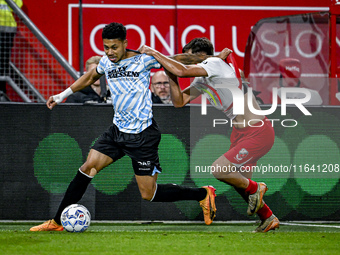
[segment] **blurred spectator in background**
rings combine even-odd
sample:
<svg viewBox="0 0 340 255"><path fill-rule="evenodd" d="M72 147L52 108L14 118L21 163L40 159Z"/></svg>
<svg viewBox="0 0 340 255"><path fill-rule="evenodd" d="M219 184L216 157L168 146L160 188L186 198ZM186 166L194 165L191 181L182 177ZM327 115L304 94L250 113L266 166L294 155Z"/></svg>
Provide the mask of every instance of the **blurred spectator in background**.
<svg viewBox="0 0 340 255"><path fill-rule="evenodd" d="M0 76L7 76L9 73L11 50L12 50L14 38L17 32L17 24L13 15L12 9L7 5L6 1L0 0ZM0 92L1 102L4 98L8 98L4 94L6 93L6 81L0 80ZM21 8L23 4L23 0L12 0ZM8 99L3 101L9 101Z"/></svg>
<svg viewBox="0 0 340 255"><path fill-rule="evenodd" d="M106 98L108 96L108 92L106 91L105 93L106 97L101 97L101 90L100 79L98 79L95 83L90 86L83 89L71 95L66 99L66 103L104 103L106 102ZM93 56L86 61L86 65L85 68L87 72L97 67L101 58L100 56Z"/></svg>
<svg viewBox="0 0 340 255"><path fill-rule="evenodd" d="M169 79L169 78L164 71L157 71L153 76L151 82L151 87L150 87L152 94L152 102L154 103L167 104L171 104L170 92Z"/></svg>

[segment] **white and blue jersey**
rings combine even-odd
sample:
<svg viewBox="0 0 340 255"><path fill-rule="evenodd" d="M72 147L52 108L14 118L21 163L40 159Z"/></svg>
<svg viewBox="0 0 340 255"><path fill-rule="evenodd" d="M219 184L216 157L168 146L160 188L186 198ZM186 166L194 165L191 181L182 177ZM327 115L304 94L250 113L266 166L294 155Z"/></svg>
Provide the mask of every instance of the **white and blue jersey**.
<svg viewBox="0 0 340 255"><path fill-rule="evenodd" d="M149 90L150 78L150 70L154 68L159 69L161 66L154 57L144 54L140 54L120 61L116 63L110 61L106 55L102 57L97 67L97 72L100 74L105 74L111 94L112 102L114 110L114 115L113 122L121 132L128 133L132 133L136 134L141 132L152 124L152 116L153 118L152 108L151 91Z"/></svg>

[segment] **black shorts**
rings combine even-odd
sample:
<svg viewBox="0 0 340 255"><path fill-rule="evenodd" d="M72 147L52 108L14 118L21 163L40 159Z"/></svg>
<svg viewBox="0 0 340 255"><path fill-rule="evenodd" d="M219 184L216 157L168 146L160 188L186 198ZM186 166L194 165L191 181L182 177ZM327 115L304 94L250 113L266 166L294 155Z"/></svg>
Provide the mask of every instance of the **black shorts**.
<svg viewBox="0 0 340 255"><path fill-rule="evenodd" d="M143 176L147 175L151 176L162 171L159 161L158 152L158 146L161 139L161 134L156 123L153 119L153 124L138 134L122 133L114 124L107 129L98 139L92 147L92 149L96 150L112 158L114 162L126 155L128 155L132 160L132 164L135 174Z"/></svg>

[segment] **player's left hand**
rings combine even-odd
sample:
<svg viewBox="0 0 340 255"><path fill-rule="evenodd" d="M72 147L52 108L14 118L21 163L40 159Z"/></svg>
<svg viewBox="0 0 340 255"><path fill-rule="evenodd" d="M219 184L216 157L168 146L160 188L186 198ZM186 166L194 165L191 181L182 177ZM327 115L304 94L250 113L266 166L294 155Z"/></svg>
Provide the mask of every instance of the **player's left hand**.
<svg viewBox="0 0 340 255"><path fill-rule="evenodd" d="M227 48L225 48L216 56L222 59L223 60L225 60L229 55L229 54L233 52L233 51Z"/></svg>

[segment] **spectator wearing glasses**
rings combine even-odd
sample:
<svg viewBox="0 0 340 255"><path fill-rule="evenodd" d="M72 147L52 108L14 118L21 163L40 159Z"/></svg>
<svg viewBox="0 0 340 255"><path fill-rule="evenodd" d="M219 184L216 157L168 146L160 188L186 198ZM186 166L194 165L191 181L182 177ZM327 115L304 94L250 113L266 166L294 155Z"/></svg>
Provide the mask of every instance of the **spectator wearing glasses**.
<svg viewBox="0 0 340 255"><path fill-rule="evenodd" d="M171 104L170 89L169 83L169 79L165 72L163 71L158 71L152 76L151 87L150 87L152 94L152 102L154 103L167 104Z"/></svg>

